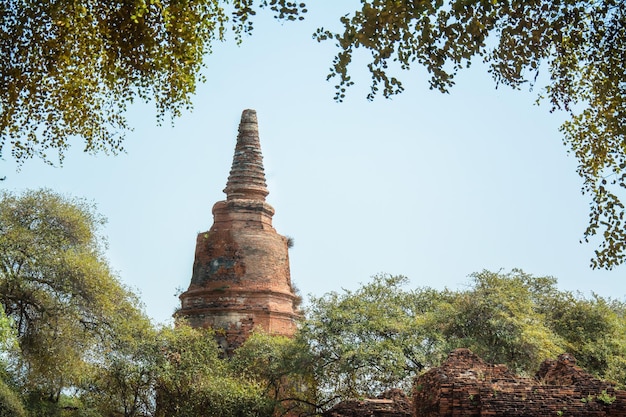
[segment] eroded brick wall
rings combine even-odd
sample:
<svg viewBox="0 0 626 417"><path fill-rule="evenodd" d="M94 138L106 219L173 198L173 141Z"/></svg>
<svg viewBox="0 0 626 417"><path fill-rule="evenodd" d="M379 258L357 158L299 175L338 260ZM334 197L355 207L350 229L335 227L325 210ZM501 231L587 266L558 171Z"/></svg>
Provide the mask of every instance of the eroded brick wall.
<svg viewBox="0 0 626 417"><path fill-rule="evenodd" d="M610 383L595 379L575 364L575 359L570 355L561 355L558 360L544 362L535 378L524 378L514 375L503 365L490 365L467 349L457 349L451 353L445 363L441 367L430 370L416 379L413 401L414 407L414 417L460 417L499 416L522 417L626 417L626 391L616 391Z"/></svg>
<svg viewBox="0 0 626 417"><path fill-rule="evenodd" d="M411 399L402 391L398 389L392 389L378 396L377 398L345 401L340 403L323 413L323 417L410 417L412 409Z"/></svg>

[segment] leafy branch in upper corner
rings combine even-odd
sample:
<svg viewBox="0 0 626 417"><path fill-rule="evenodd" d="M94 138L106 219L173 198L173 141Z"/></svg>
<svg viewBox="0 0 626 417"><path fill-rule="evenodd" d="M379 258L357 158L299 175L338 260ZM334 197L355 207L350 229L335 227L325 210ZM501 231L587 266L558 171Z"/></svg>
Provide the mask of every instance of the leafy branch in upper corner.
<svg viewBox="0 0 626 417"><path fill-rule="evenodd" d="M117 153L123 151L124 132L130 129L124 114L128 106L137 99L155 102L159 124L168 114L174 119L191 106L191 96L195 93L197 82L203 80L200 74L203 58L211 49L214 42L226 40L229 24L237 43L253 30L253 17L258 9L267 8L280 20L299 20L306 11L305 5L284 0L194 0L187 1L165 0L91 0L43 2L20 0L0 1L0 67L0 157L10 151L12 158L20 165L29 158L38 157L49 163L61 162L71 140L82 138L85 152L106 152Z"/></svg>
<svg viewBox="0 0 626 417"><path fill-rule="evenodd" d="M354 84L348 72L355 49L362 47L372 54L368 66L372 79L370 100L381 92L386 98L404 91L403 83L393 75L393 69L408 70L416 64L428 69L430 88L446 93L454 85L457 72L471 64L473 59L479 59L488 65L490 73L497 85L503 84L519 90L524 84L534 88L541 69L549 74L549 80L538 100L550 102L551 111L564 110L571 117L561 128L566 146L578 161L578 173L583 179L582 193L591 197L589 225L584 233L584 241L598 234L603 239L591 262L591 267L612 269L626 260L626 231L624 221L624 206L618 195L626 189L626 59L626 5L623 0L530 0L485 1L473 0L403 1L363 0L361 9L341 18L343 32L338 34L320 27L315 35L318 41L334 40L339 48L328 78L338 78L336 101L345 99L346 89Z"/></svg>

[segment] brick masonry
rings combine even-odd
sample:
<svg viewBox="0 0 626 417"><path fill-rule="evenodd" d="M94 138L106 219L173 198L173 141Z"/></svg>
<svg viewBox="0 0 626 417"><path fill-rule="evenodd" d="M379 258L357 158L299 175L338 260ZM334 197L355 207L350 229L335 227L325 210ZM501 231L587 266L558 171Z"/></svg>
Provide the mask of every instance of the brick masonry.
<svg viewBox="0 0 626 417"><path fill-rule="evenodd" d="M323 417L411 417L412 409L411 398L406 396L404 392L398 389L392 389L373 399L352 400L342 402L323 413Z"/></svg>
<svg viewBox="0 0 626 417"><path fill-rule="evenodd" d="M193 327L210 327L215 329L220 343L226 351L230 352L242 343L253 329L261 329L269 333L289 336L294 334L298 314L294 306L295 297L291 283L289 263L287 238L278 234L271 224L274 210L265 200L268 193L266 185L259 138L256 112L252 110L243 110L231 171L225 188L226 200L215 203L213 210L214 223L209 231L198 234L191 282L189 288L180 295L181 307L176 314L186 318Z"/></svg>
<svg viewBox="0 0 626 417"><path fill-rule="evenodd" d="M467 349L456 349L441 366L428 371L417 378L415 382L413 402L414 406L413 417L466 417L499 416L522 417L610 417L626 417L626 391L615 390L611 384L594 378L576 365L575 358L567 354L560 355L558 360L545 361L541 366L535 378L524 378L516 376L503 365L490 365Z"/></svg>

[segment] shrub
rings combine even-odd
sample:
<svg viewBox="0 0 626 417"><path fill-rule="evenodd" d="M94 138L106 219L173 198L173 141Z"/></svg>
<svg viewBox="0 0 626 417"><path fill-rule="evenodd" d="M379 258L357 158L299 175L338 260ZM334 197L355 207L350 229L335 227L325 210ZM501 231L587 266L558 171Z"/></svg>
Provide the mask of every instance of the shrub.
<svg viewBox="0 0 626 417"><path fill-rule="evenodd" d="M26 412L22 403L17 393L12 390L4 381L0 380L0 417L26 417Z"/></svg>

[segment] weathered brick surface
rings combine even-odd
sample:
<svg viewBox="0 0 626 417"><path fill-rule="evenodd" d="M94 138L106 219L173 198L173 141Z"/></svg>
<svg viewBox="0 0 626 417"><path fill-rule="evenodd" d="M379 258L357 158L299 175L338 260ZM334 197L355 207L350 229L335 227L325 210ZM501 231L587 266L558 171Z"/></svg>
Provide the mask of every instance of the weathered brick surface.
<svg viewBox="0 0 626 417"><path fill-rule="evenodd" d="M323 417L410 417L412 408L411 399L399 389L393 389L382 394L376 398L370 399L344 401L323 413Z"/></svg>
<svg viewBox="0 0 626 417"><path fill-rule="evenodd" d="M272 225L274 210L264 199L269 194L266 186L255 110L245 110L242 115L231 171L225 188L226 200L215 203L213 210L214 221L211 230L198 234L192 277L188 290L180 295L181 307L176 314L186 317L192 326L215 328L220 338L220 342L227 351L231 351L243 342L252 329L259 328L273 334L290 335L294 333L297 314L294 308L295 297L291 285L287 239L276 232Z"/></svg>
<svg viewBox="0 0 626 417"><path fill-rule="evenodd" d="M558 360L544 362L535 378L524 378L515 376L503 365L494 365L488 364L467 349L457 349L450 354L447 360L441 367L430 370L416 379L413 401L414 407L414 417L468 417L491 416L536 417L574 416L579 417L626 417L626 391L616 391L611 384L594 378L575 364L575 359L570 355L561 355ZM602 401L609 396L613 401Z"/></svg>

